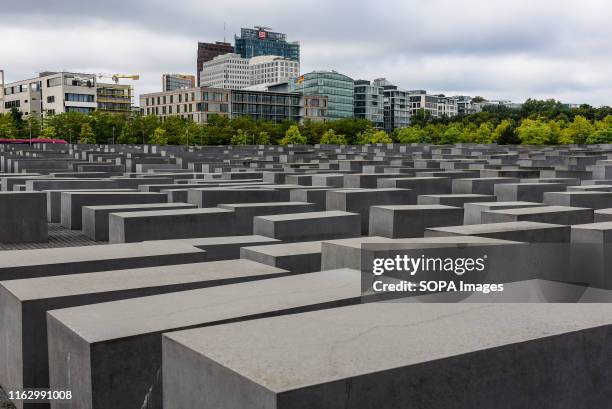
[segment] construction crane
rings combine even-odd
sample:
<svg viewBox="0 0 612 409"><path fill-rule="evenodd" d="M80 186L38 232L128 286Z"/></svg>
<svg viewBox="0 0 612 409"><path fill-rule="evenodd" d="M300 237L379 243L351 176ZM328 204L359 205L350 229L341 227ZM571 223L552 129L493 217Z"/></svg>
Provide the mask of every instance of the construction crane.
<svg viewBox="0 0 612 409"><path fill-rule="evenodd" d="M97 74L98 79L107 78L111 78L114 83L117 84L119 83L119 79L124 79L139 80L140 76L141 75L135 74L137 75L121 74L106 74L101 73Z"/></svg>

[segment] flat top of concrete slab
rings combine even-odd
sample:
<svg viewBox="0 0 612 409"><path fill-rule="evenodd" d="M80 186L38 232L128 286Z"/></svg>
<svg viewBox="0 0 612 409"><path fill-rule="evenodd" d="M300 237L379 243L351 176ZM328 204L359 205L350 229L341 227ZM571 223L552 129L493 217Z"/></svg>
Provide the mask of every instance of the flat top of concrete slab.
<svg viewBox="0 0 612 409"><path fill-rule="evenodd" d="M395 211L419 211L424 210L422 211L433 210L447 210L451 209L464 210L459 207L443 205L432 204L430 205L382 205L372 206L372 208L377 208Z"/></svg>
<svg viewBox="0 0 612 409"><path fill-rule="evenodd" d="M347 216L355 216L359 214L335 210L331 210L329 211L310 212L300 213L293 213L277 215L257 216L254 218L259 219L263 219L273 221L282 221L293 220L306 219L329 218Z"/></svg>
<svg viewBox="0 0 612 409"><path fill-rule="evenodd" d="M557 195L562 196L560 195L569 196L611 196L612 192L592 191L564 191L562 192L546 192L543 194L548 195Z"/></svg>
<svg viewBox="0 0 612 409"><path fill-rule="evenodd" d="M604 209L598 209L594 211L597 214L612 214L612 208L608 208Z"/></svg>
<svg viewBox="0 0 612 409"><path fill-rule="evenodd" d="M91 196L114 195L122 195L131 196L135 195L139 196L143 195L158 196L163 196L163 194L156 192L141 192L136 190L132 191L117 191L119 190L111 191L107 190L89 191L67 190L69 191L63 191L61 195L80 196Z"/></svg>
<svg viewBox="0 0 612 409"><path fill-rule="evenodd" d="M90 294L130 289L154 287L203 281L228 280L251 276L263 276L288 273L288 271L248 260L240 259L230 260L130 269L45 277L4 281L0 283L19 299L23 301L86 294Z"/></svg>
<svg viewBox="0 0 612 409"><path fill-rule="evenodd" d="M161 246L159 241L102 245L75 247L23 250L12 250L0 252L0 271L4 268L20 267L79 262L94 260L102 260L153 256L202 252L203 251L179 240L167 240Z"/></svg>
<svg viewBox="0 0 612 409"><path fill-rule="evenodd" d="M193 325L198 325L271 311L361 296L361 272L350 269L340 269L321 272L280 277L276 278L166 294L58 310L49 313L89 343L160 331L166 331Z"/></svg>
<svg viewBox="0 0 612 409"><path fill-rule="evenodd" d="M594 223L575 225L571 226L573 230L574 229L596 230L601 231L608 231L612 230L612 222L597 222L599 223Z"/></svg>
<svg viewBox="0 0 612 409"><path fill-rule="evenodd" d="M281 256L321 253L321 245L322 241L311 241L309 242L304 242L286 243L267 245L244 247L244 249L276 257Z"/></svg>
<svg viewBox="0 0 612 409"><path fill-rule="evenodd" d="M439 246L476 245L505 245L524 244L520 242L474 236L448 236L436 237L408 238L392 239L376 236L363 237L322 241L323 245L330 244L361 249L363 246L372 245L379 245L402 246L402 248L417 248Z"/></svg>
<svg viewBox="0 0 612 409"><path fill-rule="evenodd" d="M591 210L593 209L579 207L557 206L542 206L538 207L534 207L514 208L499 210L493 210L489 212L494 213L498 213L518 215L529 214L549 213L562 212L572 212L586 210Z"/></svg>
<svg viewBox="0 0 612 409"><path fill-rule="evenodd" d="M239 236L228 236L212 237L198 238L176 239L152 241L163 245L164 242L175 241L180 241L187 244L198 247L232 244L243 244L267 242L272 243L280 243L280 240L268 237L257 235L243 235Z"/></svg>
<svg viewBox="0 0 612 409"><path fill-rule="evenodd" d="M125 218L152 217L153 216L172 216L200 214L227 213L232 213L235 211L216 207L208 207L206 208L180 209L159 210L143 211L125 212L121 212L118 216Z"/></svg>
<svg viewBox="0 0 612 409"><path fill-rule="evenodd" d="M154 208L165 207L169 208L178 207L182 207L187 206L195 208L197 206L192 204L186 203L174 202L176 203L152 203L138 204L108 205L104 205L84 206L84 208L92 210L109 210L134 209L141 209Z"/></svg>
<svg viewBox="0 0 612 409"><path fill-rule="evenodd" d="M487 197L492 198L496 197L494 195L472 194L425 194L419 196L426 197L430 197L449 198L483 198Z"/></svg>
<svg viewBox="0 0 612 409"><path fill-rule="evenodd" d="M564 228L569 226L536 222L524 221L518 221L516 222L490 223L486 224L479 224L455 226L429 228L426 230L431 230L445 232L449 232L469 235L471 234L475 235L485 233L502 232L524 230L532 230L547 229Z"/></svg>
<svg viewBox="0 0 612 409"><path fill-rule="evenodd" d="M511 206L524 207L528 207L545 206L544 204L535 202L515 201L506 201L504 202L482 202L466 203L465 206L486 207L507 207Z"/></svg>
<svg viewBox="0 0 612 409"><path fill-rule="evenodd" d="M409 192L411 189L397 188L344 188L340 189L334 189L329 193L349 194L372 193L377 193L403 191Z"/></svg>
<svg viewBox="0 0 612 409"><path fill-rule="evenodd" d="M219 204L220 207L235 208L241 208L270 207L296 206L310 205L312 203L302 202L261 202L259 203L239 203Z"/></svg>
<svg viewBox="0 0 612 409"><path fill-rule="evenodd" d="M612 320L612 304L438 304L372 303L367 304L231 324L216 327L174 332L165 336L205 356L209 359L275 392L293 390L313 385L445 358L611 324Z"/></svg>
<svg viewBox="0 0 612 409"><path fill-rule="evenodd" d="M565 186L565 183L559 183L545 182L541 183L535 182L521 182L517 183L509 183L499 184L499 186L525 187L532 186L547 187L552 187Z"/></svg>

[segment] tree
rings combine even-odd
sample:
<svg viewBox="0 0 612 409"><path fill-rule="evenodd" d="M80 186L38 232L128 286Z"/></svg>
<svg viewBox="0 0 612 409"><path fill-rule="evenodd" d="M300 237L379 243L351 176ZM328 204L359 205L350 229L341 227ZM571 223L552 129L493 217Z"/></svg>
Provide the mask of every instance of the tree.
<svg viewBox="0 0 612 409"><path fill-rule="evenodd" d="M537 145L541 145L551 143L552 139L552 133L551 129L547 123L541 120L528 119L524 119L516 131L518 137L522 144Z"/></svg>
<svg viewBox="0 0 612 409"><path fill-rule="evenodd" d="M37 138L40 134L40 122L35 115L29 115L25 122L26 124L22 132L23 137L28 138L32 135L32 138Z"/></svg>
<svg viewBox="0 0 612 409"><path fill-rule="evenodd" d="M400 143L422 143L426 138L425 132L420 127L416 126L411 126L409 127L401 128L396 131L396 140Z"/></svg>
<svg viewBox="0 0 612 409"><path fill-rule="evenodd" d="M291 125L287 130L285 134L284 138L279 141L279 145L285 145L294 144L298 145L307 143L307 139L303 136L301 134L297 125Z"/></svg>
<svg viewBox="0 0 612 409"><path fill-rule="evenodd" d="M57 137L57 133L55 128L52 126L48 126L42 130L39 137L47 139L52 139Z"/></svg>
<svg viewBox="0 0 612 409"><path fill-rule="evenodd" d="M51 126L55 128L59 137L68 141L77 139L80 134L82 126L85 122L89 122L88 116L79 112L67 112L48 117L46 120L46 125Z"/></svg>
<svg viewBox="0 0 612 409"><path fill-rule="evenodd" d="M377 130L371 127L360 133L357 137L357 144L367 144L388 143L392 143L393 141L386 132L381 130Z"/></svg>
<svg viewBox="0 0 612 409"><path fill-rule="evenodd" d="M238 129L236 134L231 138L230 143L232 145L248 145L251 141L252 143L253 138L248 132L243 130L244 129Z"/></svg>
<svg viewBox="0 0 612 409"><path fill-rule="evenodd" d="M586 141L587 144L608 144L612 143L612 127L608 127L610 128L605 128L599 129L591 134Z"/></svg>
<svg viewBox="0 0 612 409"><path fill-rule="evenodd" d="M82 124L81 129L79 136L78 142L82 144L94 144L96 143L95 134L91 126L88 122L86 122Z"/></svg>
<svg viewBox="0 0 612 409"><path fill-rule="evenodd" d="M413 114L410 120L411 125L415 125L418 126L423 127L429 123L433 120L431 112L422 108L420 108Z"/></svg>
<svg viewBox="0 0 612 409"><path fill-rule="evenodd" d="M335 129L330 129L326 131L325 132L320 139L320 143L322 144L341 145L345 145L347 142L346 137L343 135L338 134L333 130Z"/></svg>
<svg viewBox="0 0 612 409"><path fill-rule="evenodd" d="M0 138L6 138L13 139L17 137L18 131L15 124L13 116L9 113L5 114L0 114Z"/></svg>
<svg viewBox="0 0 612 409"><path fill-rule="evenodd" d="M260 131L256 139L256 143L260 145L269 145L270 143L270 137L269 133L265 131Z"/></svg>
<svg viewBox="0 0 612 409"><path fill-rule="evenodd" d="M166 130L158 127L154 130L153 135L148 142L155 145L167 145L168 143L168 138L166 134Z"/></svg>
<svg viewBox="0 0 612 409"><path fill-rule="evenodd" d="M516 137L513 121L508 119L504 119L497 125L491 134L491 138L490 139L491 143L506 144L517 144L521 141Z"/></svg>
<svg viewBox="0 0 612 409"><path fill-rule="evenodd" d="M572 123L566 128L561 132L561 136L559 142L563 144L584 144L589 137L593 132L593 126L591 122L581 115L576 115Z"/></svg>
<svg viewBox="0 0 612 409"><path fill-rule="evenodd" d="M439 143L444 144L453 144L458 142L463 136L463 132L458 125L450 125L444 132L441 136Z"/></svg>

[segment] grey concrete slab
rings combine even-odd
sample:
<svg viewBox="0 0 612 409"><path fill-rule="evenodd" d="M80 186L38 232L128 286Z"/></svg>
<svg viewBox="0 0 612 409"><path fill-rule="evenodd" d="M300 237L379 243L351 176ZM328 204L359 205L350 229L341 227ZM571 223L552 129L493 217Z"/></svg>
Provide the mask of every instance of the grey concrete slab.
<svg viewBox="0 0 612 409"><path fill-rule="evenodd" d="M461 225L463 220L463 208L440 205L391 205L389 206L373 206L370 208L369 231L369 235L393 238L416 237L422 237L426 228L431 227Z"/></svg>
<svg viewBox="0 0 612 409"><path fill-rule="evenodd" d="M135 189L68 189L70 190L63 189L58 190L43 190L47 195L47 221L51 223L61 223L61 194L68 191L89 192L105 191L110 192L135 192Z"/></svg>
<svg viewBox="0 0 612 409"><path fill-rule="evenodd" d="M189 263L206 261L206 252L189 244L177 241L163 243L153 242L56 248L44 249L0 251L0 281L91 272Z"/></svg>
<svg viewBox="0 0 612 409"><path fill-rule="evenodd" d="M599 209L594 211L594 222L605 222L612 221L612 208L608 208L606 209Z"/></svg>
<svg viewBox="0 0 612 409"><path fill-rule="evenodd" d="M580 274L581 282L587 283L597 288L612 289L612 277L609 275L612 270L612 222L607 221L605 222L582 224L572 226L571 234L572 248L572 269Z"/></svg>
<svg viewBox="0 0 612 409"><path fill-rule="evenodd" d="M110 205L88 206L83 206L82 211L82 226L83 234L96 241L109 241L109 214L113 213L141 211L184 209L196 208L194 204L180 203L146 203L144 204L128 204Z"/></svg>
<svg viewBox="0 0 612 409"><path fill-rule="evenodd" d="M378 188L396 188L411 189L416 196L424 194L446 194L451 193L452 189L452 184L451 186L452 179L447 177L410 177L408 178L386 178L378 180Z"/></svg>
<svg viewBox="0 0 612 409"><path fill-rule="evenodd" d="M595 209L612 208L612 192L594 191L572 191L570 192L545 192L543 198L543 203L553 206L561 206L584 207Z"/></svg>
<svg viewBox="0 0 612 409"><path fill-rule="evenodd" d="M416 202L420 205L443 205L459 207L463 207L466 203L487 202L495 201L496 197L491 195L471 194L440 194L436 195L419 195Z"/></svg>
<svg viewBox="0 0 612 409"><path fill-rule="evenodd" d="M302 202L293 202L288 202L245 203L219 204L218 208L232 210L235 215L235 229L236 234L253 234L253 219L257 216L262 216L282 214L293 213L302 213L317 210L314 204Z"/></svg>
<svg viewBox="0 0 612 409"><path fill-rule="evenodd" d="M236 235L235 215L232 210L217 208L198 208L194 209L148 211L113 213L109 214L109 243L125 243L149 240L160 240L203 237L231 236Z"/></svg>
<svg viewBox="0 0 612 409"><path fill-rule="evenodd" d="M499 210L515 208L536 207L541 206L545 206L544 204L535 202L512 201L510 202L491 202L469 203L464 204L464 219L463 224L482 224L482 212L492 210Z"/></svg>
<svg viewBox="0 0 612 409"><path fill-rule="evenodd" d="M217 206L223 203L249 203L276 202L280 202L280 192L272 189L258 188L254 189L240 188L242 189L228 188L190 188L187 194L187 202L191 203L203 208Z"/></svg>
<svg viewBox="0 0 612 409"><path fill-rule="evenodd" d="M192 330L165 334L163 341L164 408L169 409L192 407L215 407L220 409L273 407L278 409L333 408L385 408L414 407L444 409L465 408L479 409L529 407L576 407L607 408L612 391L609 387L611 358L610 347L612 305L526 304L428 304L376 303ZM576 377L577 369L590 377ZM441 384L447 393L440 393Z"/></svg>
<svg viewBox="0 0 612 409"><path fill-rule="evenodd" d="M126 409L146 407L153 409L162 407L161 398L161 334L170 331L264 317L340 306L359 302L361 293L361 272L344 269L263 280L112 302L50 311L47 316L49 350L50 384L53 389L73 390L73 401L52 401L52 408L76 408L83 409L120 407Z"/></svg>
<svg viewBox="0 0 612 409"><path fill-rule="evenodd" d="M510 178L494 177L490 178L478 178L452 179L452 194L471 194L494 195L494 187L496 184L507 183L518 183L520 180L516 178Z"/></svg>
<svg viewBox="0 0 612 409"><path fill-rule="evenodd" d="M274 238L288 242L322 240L349 237L355 237L361 235L361 217L358 213L354 213L332 210L333 211L300 213L268 216L259 216L254 218L253 233L255 234Z"/></svg>
<svg viewBox="0 0 612 409"><path fill-rule="evenodd" d="M494 191L498 201L525 201L542 202L544 192L566 191L566 185L562 183L510 183L508 184L500 184L495 186Z"/></svg>
<svg viewBox="0 0 612 409"><path fill-rule="evenodd" d="M593 221L593 209L588 208L557 206L543 206L539 207L515 208L500 210L482 211L482 223L495 223L519 221L530 221L535 222L568 225L590 223Z"/></svg>
<svg viewBox="0 0 612 409"><path fill-rule="evenodd" d="M47 241L48 236L46 195L41 192L0 192L0 243L20 243L43 242Z"/></svg>
<svg viewBox="0 0 612 409"><path fill-rule="evenodd" d="M370 210L371 206L380 205L407 205L416 204L416 200L414 192L408 189L384 188L378 189L343 189L328 191L326 194L326 210L339 210L349 212L357 213L361 215L361 230L362 234L368 234Z"/></svg>
<svg viewBox="0 0 612 409"><path fill-rule="evenodd" d="M570 226L524 221L516 222L476 224L461 226L455 226L428 228L425 231L425 237L456 236L464 236L468 235L494 238L498 239L534 243L569 243L570 239Z"/></svg>
<svg viewBox="0 0 612 409"><path fill-rule="evenodd" d="M265 245L244 247L240 249L240 257L246 259L273 266L285 269L297 274L317 272L321 270L321 241L304 242L288 243Z"/></svg>
<svg viewBox="0 0 612 409"><path fill-rule="evenodd" d="M312 203L315 207L315 211L324 211L326 207L326 192L332 190L336 190L333 188L314 188L312 189L292 189L290 192L290 201Z"/></svg>
<svg viewBox="0 0 612 409"><path fill-rule="evenodd" d="M102 205L127 204L160 203L165 203L167 199L166 195L159 193L131 192L89 192L69 191L61 193L61 225L66 228L70 229L77 230L82 228L82 209L85 206Z"/></svg>
<svg viewBox="0 0 612 409"><path fill-rule="evenodd" d="M9 390L22 390L26 388L49 388L47 344L46 311L62 308L182 291L284 276L290 274L288 271L247 260L234 260L186 264L125 270L120 270L6 281L0 283L0 305L4 306L0 311L0 326L4 335L0 340L0 383Z"/></svg>
<svg viewBox="0 0 612 409"><path fill-rule="evenodd" d="M272 238L258 235L240 235L238 236L232 236L210 237L201 238L179 239L183 242L206 251L206 260L212 261L236 259L240 258L241 248L247 246L253 246L266 245L280 243L280 241Z"/></svg>

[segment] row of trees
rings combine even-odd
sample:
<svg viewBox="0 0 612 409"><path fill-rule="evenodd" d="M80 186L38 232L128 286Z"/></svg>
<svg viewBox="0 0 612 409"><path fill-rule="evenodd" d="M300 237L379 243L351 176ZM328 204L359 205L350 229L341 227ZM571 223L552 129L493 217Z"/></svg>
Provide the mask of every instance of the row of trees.
<svg viewBox="0 0 612 409"><path fill-rule="evenodd" d="M511 144L557 144L612 143L612 107L595 108L585 105L574 109L554 100L527 100L520 110L499 106L490 106L475 114L450 118L433 118L425 111L418 111L412 118L410 127L395 130L391 135L373 128L368 120L348 118L321 123L313 122L299 125L291 120L279 123L242 117L233 119L222 116L210 116L208 124L202 125L177 117L170 117L163 121L154 116L125 116L101 112L95 112L90 115L74 112L64 113L45 118L42 123L33 116L24 119L19 111L14 109L0 117L0 138L25 138L31 137L52 138L62 138L72 142L87 143L128 143L225 145L268 144L355 144L400 142L405 143L424 143L447 144L465 142Z"/></svg>

